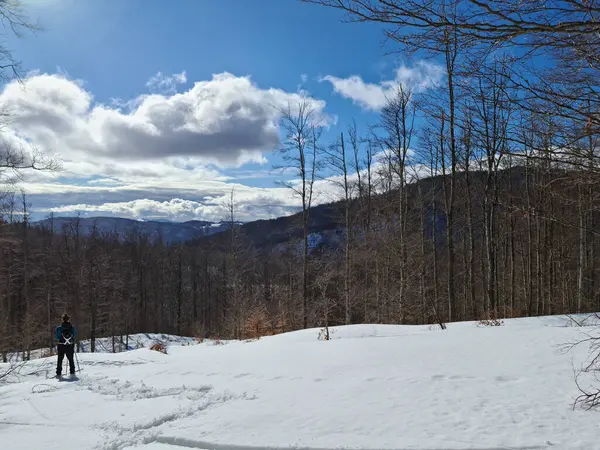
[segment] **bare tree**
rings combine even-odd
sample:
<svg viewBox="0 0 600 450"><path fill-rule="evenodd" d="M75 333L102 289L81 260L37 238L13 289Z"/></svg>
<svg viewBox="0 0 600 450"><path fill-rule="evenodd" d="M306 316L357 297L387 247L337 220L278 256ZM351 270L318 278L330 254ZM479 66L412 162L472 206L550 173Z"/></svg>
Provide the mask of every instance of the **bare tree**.
<svg viewBox="0 0 600 450"><path fill-rule="evenodd" d="M307 3L314 3L341 10L347 13L348 20L358 22L379 22L389 27L384 31L389 38L402 43L409 41L416 35L427 35L433 29L451 27L465 37L494 45L508 45L526 47L537 49L548 47L559 47L567 45L579 49L580 53L585 56L590 64L598 60L598 51L593 51L593 44L598 38L600 5L594 1L553 1L533 0L524 5L519 0L498 0L493 4L479 0L455 0L449 1L405 0L301 0ZM456 13L451 16L447 15L445 10L438 8L442 2Z"/></svg>
<svg viewBox="0 0 600 450"><path fill-rule="evenodd" d="M510 71L506 73L506 81L513 88L518 88L527 94L515 100L523 108L533 112L540 106L531 102L531 98L545 102L553 115L569 118L576 118L583 123L589 122L596 134L600 131L600 114L590 114L586 104L592 103L594 112L600 108L600 92L597 82L600 76L600 4L596 1L533 0L524 4L519 0L499 0L492 3L479 0L303 0L304 2L318 4L343 11L349 21L379 23L383 25L385 37L409 51L430 50L439 51L439 37L448 30L462 42L468 43L482 61L495 50L508 47L518 47L520 56L515 58ZM553 157L562 159L576 150L567 144L580 136L566 136L562 146L553 149ZM533 62L533 58L542 55L546 58L543 67Z"/></svg>
<svg viewBox="0 0 600 450"><path fill-rule="evenodd" d="M237 218L239 208L235 198L235 192L232 188L229 199L224 204L227 211L226 221L228 225L229 242L228 249L228 267L226 283L228 285L229 299L229 314L234 336L241 339L244 329L245 323L244 314L246 305L244 299L242 281L243 262L240 257L242 253L241 244L241 233Z"/></svg>
<svg viewBox="0 0 600 450"><path fill-rule="evenodd" d="M583 345L588 347L590 356L582 365L580 369L574 369L574 378L579 394L575 399L573 403L573 408L580 407L588 410L600 407L600 378L597 376L600 371L600 336L586 331L582 331L582 337L574 341L566 343L561 346L564 353L571 351ZM596 321L600 320L598 313L590 314L584 321L578 321L569 315L568 316L575 325L583 329L584 323L589 319ZM592 383L585 385L582 378L592 379Z"/></svg>
<svg viewBox="0 0 600 450"><path fill-rule="evenodd" d="M8 183L22 178L23 174L28 170L55 171L60 167L57 160L47 156L33 145L23 143L18 145L7 139L0 138L0 184ZM40 26L29 21L21 1L20 0L0 2L0 22L12 35L20 38L29 33L43 30ZM0 81L6 83L15 79L21 82L20 75L21 70L19 62L7 46L0 44ZM0 113L0 134L8 125L13 111L2 109Z"/></svg>
<svg viewBox="0 0 600 450"><path fill-rule="evenodd" d="M352 318L352 304L350 296L351 288L350 270L351 266L352 225L350 209L352 200L351 183L349 177L349 165L347 159L347 152L344 137L344 133L340 133L340 138L327 149L323 151L333 172L333 177L329 177L329 181L341 188L343 193L345 236L344 240L345 244L344 253L344 297L345 323L350 325ZM356 140L355 130L350 129L349 134Z"/></svg>
<svg viewBox="0 0 600 450"><path fill-rule="evenodd" d="M412 143L415 130L416 106L411 89L403 84L398 84L389 96L381 114L379 125L383 134L379 140L379 144L387 159L387 164L390 169L393 179L397 181L397 216L399 245L398 254L398 274L400 284L398 294L398 305L401 310L405 301L408 280L407 271L408 256L407 251L407 230L408 208L407 186L408 158Z"/></svg>
<svg viewBox="0 0 600 450"><path fill-rule="evenodd" d="M286 164L281 169L290 169L299 180L281 183L290 189L301 199L302 213L303 247L302 264L302 317L304 329L308 327L309 268L308 267L309 245L308 239L309 233L309 224L311 208L313 202L314 184L319 166L317 159L321 130L314 106L310 98L304 98L293 106L289 104L286 110L281 110L282 118L281 123L284 134L283 141L283 147L279 150Z"/></svg>
<svg viewBox="0 0 600 450"><path fill-rule="evenodd" d="M468 115L472 123L468 124L471 142L477 152L476 157L483 163L486 176L483 199L485 244L487 269L486 292L487 301L485 305L485 312L491 310L496 314L498 309L497 260L498 244L495 230L496 222L496 211L498 207L498 170L510 148L507 139L509 125L511 120L511 104L505 96L506 88L503 75L497 75L502 72L502 67L506 67L504 61L497 61L488 73L483 68L476 74L473 81L474 85L473 102L469 108Z"/></svg>
<svg viewBox="0 0 600 450"><path fill-rule="evenodd" d="M24 360L16 361L12 361L8 362L4 361L4 367L0 366L0 386L5 383L9 383L12 377L18 374L26 364L28 362Z"/></svg>

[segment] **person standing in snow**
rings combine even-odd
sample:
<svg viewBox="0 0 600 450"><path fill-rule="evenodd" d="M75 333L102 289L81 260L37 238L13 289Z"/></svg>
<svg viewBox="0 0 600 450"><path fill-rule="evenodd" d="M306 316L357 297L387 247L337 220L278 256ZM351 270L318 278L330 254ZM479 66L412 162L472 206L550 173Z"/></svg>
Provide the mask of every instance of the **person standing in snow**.
<svg viewBox="0 0 600 450"><path fill-rule="evenodd" d="M68 360L71 375L75 374L74 354L75 338L76 332L75 327L71 324L69 315L65 313L62 317L62 324L56 328L56 333L58 356L56 376L60 378L62 371L62 366L65 354Z"/></svg>

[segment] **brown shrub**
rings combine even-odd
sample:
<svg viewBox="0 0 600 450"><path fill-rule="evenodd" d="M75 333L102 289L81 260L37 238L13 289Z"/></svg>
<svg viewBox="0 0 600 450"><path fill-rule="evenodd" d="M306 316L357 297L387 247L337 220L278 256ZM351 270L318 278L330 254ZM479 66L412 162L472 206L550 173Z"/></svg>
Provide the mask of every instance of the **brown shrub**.
<svg viewBox="0 0 600 450"><path fill-rule="evenodd" d="M485 313L483 317L484 318L481 318L477 324L479 326L502 326L504 325L504 321L498 318L497 313L494 311L490 311L492 312Z"/></svg>
<svg viewBox="0 0 600 450"><path fill-rule="evenodd" d="M150 348L150 350L157 351L162 353L167 354L167 351L165 346L161 343L154 343Z"/></svg>

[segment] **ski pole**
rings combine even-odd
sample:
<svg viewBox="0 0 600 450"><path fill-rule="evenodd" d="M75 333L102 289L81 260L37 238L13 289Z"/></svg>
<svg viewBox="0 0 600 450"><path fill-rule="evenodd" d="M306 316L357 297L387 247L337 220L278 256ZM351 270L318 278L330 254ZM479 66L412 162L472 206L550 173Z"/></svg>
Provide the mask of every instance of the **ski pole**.
<svg viewBox="0 0 600 450"><path fill-rule="evenodd" d="M81 372L81 371L78 359L77 354L76 348L74 348L74 352L75 358L77 365L77 371L80 372Z"/></svg>

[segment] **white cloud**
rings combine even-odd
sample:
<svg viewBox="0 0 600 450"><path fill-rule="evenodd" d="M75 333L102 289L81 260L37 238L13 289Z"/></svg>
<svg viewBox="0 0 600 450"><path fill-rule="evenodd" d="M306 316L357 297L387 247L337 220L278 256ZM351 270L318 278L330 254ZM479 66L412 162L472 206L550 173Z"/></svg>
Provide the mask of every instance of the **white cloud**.
<svg viewBox="0 0 600 450"><path fill-rule="evenodd" d="M102 178L100 179L95 179L88 181L89 186L90 185L111 186L116 186L123 185L123 183L115 179L109 178Z"/></svg>
<svg viewBox="0 0 600 450"><path fill-rule="evenodd" d="M341 78L330 75L325 76L320 80L331 83L335 92L359 105L364 109L376 111L381 109L386 104L386 100L391 92L399 85L410 88L413 92L417 93L436 86L440 81L444 73L444 69L440 65L423 61L419 61L412 67L402 66L396 69L394 80L386 80L377 84L371 83L366 83L359 75L353 75L346 78Z"/></svg>
<svg viewBox="0 0 600 450"><path fill-rule="evenodd" d="M325 113L325 102L308 96L305 92L287 92L279 89L258 87L249 77L238 77L228 73L214 75L210 80L196 82L186 92L167 94L150 94L106 104L99 103L83 82L64 75L32 72L21 85L10 83L0 92L0 104L11 112L11 122L2 132L3 145L18 146L32 144L41 149L58 153L64 170L54 173L32 172L26 174L23 186L30 196L34 211L66 213L80 210L139 218L143 215L176 219L221 219L223 209L220 202L229 196L234 180L225 169L259 162L266 177L270 168L265 156L279 146L279 110L298 103L304 96L309 98L321 123L327 125L336 120ZM235 183L244 220L273 217L297 211L297 201L289 190L277 188L254 188ZM151 83L165 87L185 80L185 71L173 77L156 76ZM253 171L253 178L260 178L260 171Z"/></svg>
<svg viewBox="0 0 600 450"><path fill-rule="evenodd" d="M279 144L278 122L280 117L278 109L298 102L302 94L295 92L290 93L277 89L261 89L247 77L238 77L228 73L213 75L212 80L196 82L188 91L171 95L152 94L140 96L128 102L130 111L124 111L117 107L94 103L94 97L79 84L61 75L36 74L24 80L24 89L16 83L8 84L0 95L0 103L12 113L11 124L14 130L18 130L18 137L34 142L41 148L57 150L68 160L92 157L96 161L103 159L127 161L154 160L178 156L199 158L205 164L215 164L223 167L240 165L249 162L264 162L263 153L274 150ZM324 113L325 101L311 99L317 114L327 122L330 118Z"/></svg>
<svg viewBox="0 0 600 450"><path fill-rule="evenodd" d="M73 214L78 212L96 215L108 215L139 219L161 218L176 221L182 221L196 219L218 221L227 217L228 212L226 204L230 199L232 185L222 186L212 195L206 195L202 198L192 195L187 198L176 197L165 199L136 198L124 201L113 201L119 198L139 195L140 193L132 192L128 193L121 187L115 190L121 194L114 196L105 194L110 189L105 189L102 198L109 200L101 203L73 203L56 206L48 206L42 209L48 212L52 211L58 214ZM235 184L234 198L236 205L236 217L240 220L245 221L278 217L298 211L299 202L292 197L289 190L282 188L252 188ZM168 197L182 193L167 193ZM95 192L103 192L100 188Z"/></svg>
<svg viewBox="0 0 600 450"><path fill-rule="evenodd" d="M186 72L184 71L178 74L173 74L169 76L162 74L162 72L158 72L155 76L151 77L146 84L146 85L152 93L157 93L165 95L171 95L176 93L177 89L177 84L183 84L187 83L187 79Z"/></svg>

